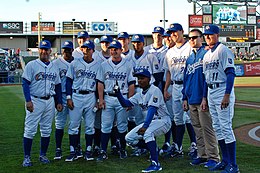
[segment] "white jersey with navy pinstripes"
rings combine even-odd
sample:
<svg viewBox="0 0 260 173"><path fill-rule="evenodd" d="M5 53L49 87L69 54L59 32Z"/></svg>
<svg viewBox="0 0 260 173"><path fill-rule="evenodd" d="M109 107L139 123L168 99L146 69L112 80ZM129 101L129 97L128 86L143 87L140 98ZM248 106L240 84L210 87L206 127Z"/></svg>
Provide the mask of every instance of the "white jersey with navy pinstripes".
<svg viewBox="0 0 260 173"><path fill-rule="evenodd" d="M164 68L166 71L169 70L171 75L171 80L174 81L183 81L184 71L187 58L189 57L192 52L192 49L188 41L178 48L176 45L167 51L165 58Z"/></svg>
<svg viewBox="0 0 260 173"><path fill-rule="evenodd" d="M59 71L59 75L61 80L62 93L65 93L66 91L66 74L68 70L69 66L70 63L66 61L63 57L61 57L53 61L53 64L57 67Z"/></svg>
<svg viewBox="0 0 260 173"><path fill-rule="evenodd" d="M95 59L93 59L93 61L89 63L85 62L86 61L82 58L78 59L77 59L70 63L69 69L66 75L68 77L72 79L73 81L72 89L76 90L91 91L96 91L96 77L100 67L100 62Z"/></svg>
<svg viewBox="0 0 260 173"><path fill-rule="evenodd" d="M227 77L225 73L225 70L230 67L235 68L234 63L234 55L230 49L224 45L220 43L216 48L215 50L210 50L204 55L203 64L203 69L206 80L206 82L209 84L220 83L225 83L227 79Z"/></svg>
<svg viewBox="0 0 260 173"><path fill-rule="evenodd" d="M158 108L156 114L154 115L154 119L155 118L166 116L169 116L169 113L166 107L166 105L164 101L164 98L160 89L157 87L153 85L151 85L147 92L146 91L144 95L143 93L143 89L130 98L129 99L130 102L135 105L139 105L140 106L142 111L143 117L146 117L148 111L148 107L151 106Z"/></svg>
<svg viewBox="0 0 260 173"><path fill-rule="evenodd" d="M99 72L97 76L97 80L103 82L105 87L104 90L107 93L113 93L114 86L115 86L117 80L121 93L125 94L128 93L128 83L136 80L135 79L133 76L133 68L129 61L123 58L119 64L115 64L113 63L111 58L101 63L101 67Z"/></svg>
<svg viewBox="0 0 260 173"><path fill-rule="evenodd" d="M55 95L55 85L56 85L62 82L60 80L58 68L52 63L54 62L50 62L49 65L44 64L40 59L35 59L37 60L30 61L25 67L22 77L31 82L30 86L29 84L30 90L30 94L33 96L42 97L46 97L51 95Z"/></svg>

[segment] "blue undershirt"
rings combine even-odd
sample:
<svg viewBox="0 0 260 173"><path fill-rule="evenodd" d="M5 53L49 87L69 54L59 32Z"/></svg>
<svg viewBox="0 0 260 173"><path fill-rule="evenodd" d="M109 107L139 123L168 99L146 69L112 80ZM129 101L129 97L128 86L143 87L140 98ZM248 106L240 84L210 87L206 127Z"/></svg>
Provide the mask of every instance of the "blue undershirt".
<svg viewBox="0 0 260 173"><path fill-rule="evenodd" d="M225 71L225 73L227 77L226 87L225 94L230 94L232 90L234 84L234 80L236 75L235 76L235 71L233 67L228 67Z"/></svg>

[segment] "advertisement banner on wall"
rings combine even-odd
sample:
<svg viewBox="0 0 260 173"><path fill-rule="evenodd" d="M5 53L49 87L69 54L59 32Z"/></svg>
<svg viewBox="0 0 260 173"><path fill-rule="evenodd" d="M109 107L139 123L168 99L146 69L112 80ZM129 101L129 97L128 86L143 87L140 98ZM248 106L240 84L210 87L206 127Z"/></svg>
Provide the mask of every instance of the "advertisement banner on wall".
<svg viewBox="0 0 260 173"><path fill-rule="evenodd" d="M201 15L189 15L189 27L202 27L203 25L203 16Z"/></svg>
<svg viewBox="0 0 260 173"><path fill-rule="evenodd" d="M244 70L245 76L259 76L260 74L260 62L257 62L253 63L248 63L244 64Z"/></svg>
<svg viewBox="0 0 260 173"><path fill-rule="evenodd" d="M92 22L91 27L92 33L95 34L114 34L115 32L115 26L114 22Z"/></svg>
<svg viewBox="0 0 260 173"><path fill-rule="evenodd" d="M86 22L81 22L83 21L79 22L75 21L74 24L74 33L77 33L81 31L86 31ZM72 21L70 22L63 22L63 33L66 34L72 34L73 32L73 23Z"/></svg>
<svg viewBox="0 0 260 173"><path fill-rule="evenodd" d="M40 22L40 29L42 33L47 34L45 33L50 33L54 34L55 32L55 22ZM37 33L38 31L38 22L31 22L31 33Z"/></svg>
<svg viewBox="0 0 260 173"><path fill-rule="evenodd" d="M257 28L256 31L256 40L260 40L260 28Z"/></svg>
<svg viewBox="0 0 260 173"><path fill-rule="evenodd" d="M260 16L256 16L256 28L260 28Z"/></svg>
<svg viewBox="0 0 260 173"><path fill-rule="evenodd" d="M239 65L235 65L235 72L236 76L244 76L244 65L240 64Z"/></svg>
<svg viewBox="0 0 260 173"><path fill-rule="evenodd" d="M203 24L212 24L212 15L203 15Z"/></svg>
<svg viewBox="0 0 260 173"><path fill-rule="evenodd" d="M23 22L10 22L6 21L8 22L0 22L0 33L23 33Z"/></svg>

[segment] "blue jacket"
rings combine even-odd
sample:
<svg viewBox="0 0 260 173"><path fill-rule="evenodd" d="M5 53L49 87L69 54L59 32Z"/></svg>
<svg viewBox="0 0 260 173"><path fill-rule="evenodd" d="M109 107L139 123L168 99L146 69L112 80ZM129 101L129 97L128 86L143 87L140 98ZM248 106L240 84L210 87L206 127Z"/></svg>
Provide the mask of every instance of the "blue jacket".
<svg viewBox="0 0 260 173"><path fill-rule="evenodd" d="M193 51L191 55L187 59L185 68L184 73L184 80L182 93L183 95L183 100L188 100L188 104L193 105L202 103L201 102L203 97L207 97L207 86L205 80L205 78L203 72L203 60L204 56L207 51L206 49L205 51L205 46L203 46L198 49L196 53Z"/></svg>

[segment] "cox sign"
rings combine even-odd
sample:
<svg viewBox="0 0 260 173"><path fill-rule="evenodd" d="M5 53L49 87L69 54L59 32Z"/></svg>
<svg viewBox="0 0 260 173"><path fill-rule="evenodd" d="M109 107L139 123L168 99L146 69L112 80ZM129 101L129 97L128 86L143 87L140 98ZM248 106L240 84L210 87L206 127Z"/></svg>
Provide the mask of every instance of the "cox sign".
<svg viewBox="0 0 260 173"><path fill-rule="evenodd" d="M92 22L91 29L92 29L92 33L95 34L113 34L115 32L114 23L115 22Z"/></svg>

